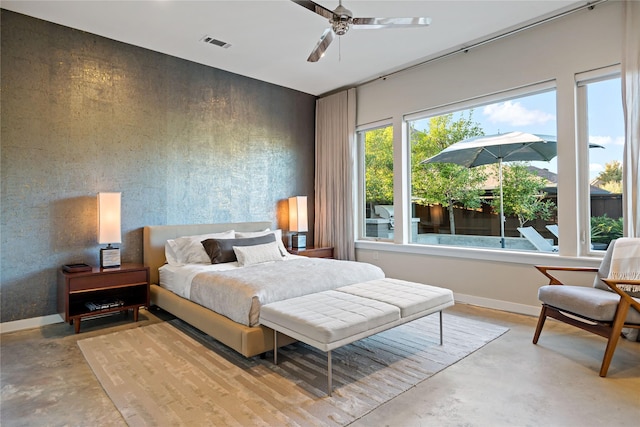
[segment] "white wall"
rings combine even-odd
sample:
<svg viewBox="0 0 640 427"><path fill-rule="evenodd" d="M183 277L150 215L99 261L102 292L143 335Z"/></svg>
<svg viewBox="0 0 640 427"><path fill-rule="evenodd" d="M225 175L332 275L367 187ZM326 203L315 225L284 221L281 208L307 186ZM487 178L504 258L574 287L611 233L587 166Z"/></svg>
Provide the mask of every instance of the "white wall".
<svg viewBox="0 0 640 427"><path fill-rule="evenodd" d="M468 99L548 80L557 79L559 88L566 83L573 87L574 74L618 63L621 57L623 3L616 1L609 1L589 10L584 10L485 45L438 61L357 87L357 124L360 125Z"/></svg>
<svg viewBox="0 0 640 427"><path fill-rule="evenodd" d="M360 242L356 243L356 255L359 260L379 265L391 277L448 287L454 291L458 300L511 311L532 314L538 312L537 290L545 278L532 266L536 264L598 266L599 259L579 258L578 217L578 162L575 111L575 74L621 63L623 3L612 0L591 10L584 10L477 48L361 86L357 91L357 124L362 125L388 119L396 126L400 125L403 115L541 82L554 81L557 89L559 194L563 195L559 205L559 223L563 232L559 255L511 253L460 248L426 247L402 244L401 236L396 243ZM404 207L396 206L396 218L404 217ZM579 284L589 285L592 278L576 278Z"/></svg>

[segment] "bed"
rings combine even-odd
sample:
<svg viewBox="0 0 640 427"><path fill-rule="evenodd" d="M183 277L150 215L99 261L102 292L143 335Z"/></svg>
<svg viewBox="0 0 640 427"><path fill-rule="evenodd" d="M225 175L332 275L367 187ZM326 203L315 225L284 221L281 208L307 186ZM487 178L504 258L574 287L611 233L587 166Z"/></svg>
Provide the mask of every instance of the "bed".
<svg viewBox="0 0 640 427"><path fill-rule="evenodd" d="M165 244L170 239L176 239L184 236L201 235L211 233L219 233L231 230L238 232L254 232L263 231L271 227L271 222L246 222L238 223L179 225L145 226L143 232L143 258L145 265L150 266L151 296L151 303L165 310L228 346L246 357L256 356L273 349L273 330L258 324L253 325L249 322L234 321L231 316L218 313L160 286L160 277L159 270L162 266L165 274L166 267ZM376 267L371 266L371 271L361 273L367 275L366 279L375 279L385 275ZM307 265L317 262L335 262L343 266L346 261L339 261L300 259L293 262L306 263L304 267L315 268ZM281 337L278 341L278 346L287 345L295 340L288 337ZM270 264L271 273L270 277L288 277L284 272L282 276L274 276L274 266ZM270 263L279 265L294 264L287 262ZM360 263L350 263L358 264L357 269L367 264Z"/></svg>

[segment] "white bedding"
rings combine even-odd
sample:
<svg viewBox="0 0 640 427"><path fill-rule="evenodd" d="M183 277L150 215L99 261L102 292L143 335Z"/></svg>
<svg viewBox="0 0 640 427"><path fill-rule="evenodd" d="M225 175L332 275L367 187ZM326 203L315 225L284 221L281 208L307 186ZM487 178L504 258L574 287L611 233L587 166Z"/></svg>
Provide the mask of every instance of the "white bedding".
<svg viewBox="0 0 640 427"><path fill-rule="evenodd" d="M287 260L243 267L239 267L237 262L211 265L205 264L193 264L182 266L164 266L160 268L160 285L169 290L244 325L253 326L259 324L259 310L261 305L272 302L370 280L380 279L385 276L381 269L370 264L355 262L290 256Z"/></svg>
<svg viewBox="0 0 640 427"><path fill-rule="evenodd" d="M194 277L198 274L204 272L222 271L240 268L237 262L229 262L231 263L213 264L200 264L172 265L166 264L159 268L159 285L164 288L186 299L190 299L191 284Z"/></svg>
<svg viewBox="0 0 640 427"><path fill-rule="evenodd" d="M216 264L197 264L175 265L165 264L159 268L159 285L164 288L186 299L191 299L191 285L194 277L198 274L204 272L211 272L231 270L241 268L236 260L235 262ZM287 254L282 261L304 257L291 254Z"/></svg>

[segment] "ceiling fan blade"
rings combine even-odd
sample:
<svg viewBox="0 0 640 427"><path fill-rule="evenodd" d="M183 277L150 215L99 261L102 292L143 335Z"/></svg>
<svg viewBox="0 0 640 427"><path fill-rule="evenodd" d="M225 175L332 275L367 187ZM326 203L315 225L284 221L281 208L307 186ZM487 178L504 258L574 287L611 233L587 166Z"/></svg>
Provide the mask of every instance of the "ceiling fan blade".
<svg viewBox="0 0 640 427"><path fill-rule="evenodd" d="M421 27L430 25L431 21L431 18L425 17L415 17L413 18L353 18L352 23L355 29L359 26L364 29L383 28L400 28Z"/></svg>
<svg viewBox="0 0 640 427"><path fill-rule="evenodd" d="M312 1L304 0L300 1L296 0L290 0L295 3L309 10L326 18L330 20L333 18L334 12Z"/></svg>
<svg viewBox="0 0 640 427"><path fill-rule="evenodd" d="M334 38L334 34L332 28L327 28L324 32L317 44L306 61L311 62L317 62L324 54L324 53Z"/></svg>

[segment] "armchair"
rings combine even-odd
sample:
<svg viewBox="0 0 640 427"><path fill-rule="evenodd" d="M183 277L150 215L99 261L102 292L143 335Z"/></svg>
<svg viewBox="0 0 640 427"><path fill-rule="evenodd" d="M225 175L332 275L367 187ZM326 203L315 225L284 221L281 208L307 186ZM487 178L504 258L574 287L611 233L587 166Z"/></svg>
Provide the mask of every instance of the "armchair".
<svg viewBox="0 0 640 427"><path fill-rule="evenodd" d="M640 294L627 290L639 288L640 280L630 279L614 279L609 277L614 247L617 241L612 241L599 268L536 266L538 270L550 280L548 285L539 288L538 297L543 304L532 343L537 344L547 316L601 336L608 340L599 375L605 378L623 328L640 328ZM592 287L566 285L550 273L552 271L579 271L597 273ZM637 272L640 272L640 258L632 258L632 263ZM627 243L631 242L636 250L640 245L640 239L627 239Z"/></svg>

